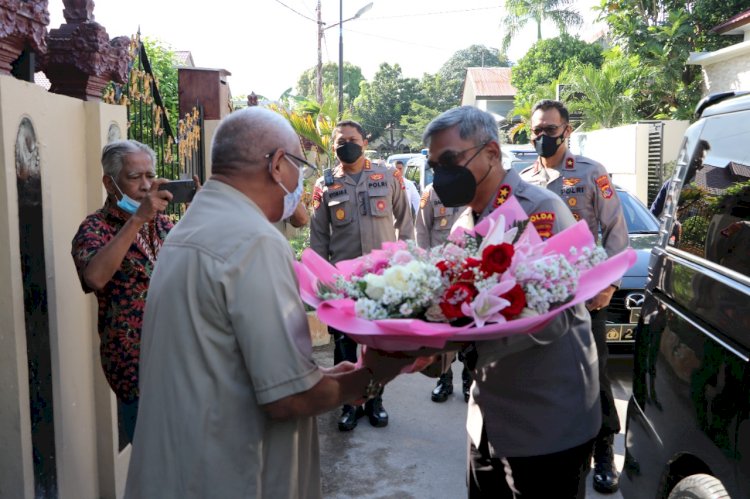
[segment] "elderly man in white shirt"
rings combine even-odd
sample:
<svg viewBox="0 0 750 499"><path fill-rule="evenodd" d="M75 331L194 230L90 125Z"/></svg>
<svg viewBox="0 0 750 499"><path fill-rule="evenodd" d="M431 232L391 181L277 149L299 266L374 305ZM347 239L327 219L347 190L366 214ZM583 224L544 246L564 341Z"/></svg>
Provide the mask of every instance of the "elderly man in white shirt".
<svg viewBox="0 0 750 499"><path fill-rule="evenodd" d="M419 210L420 196L419 192L414 182L408 179L404 175L404 162L398 159L395 163L395 167L403 181L403 182L410 205L413 218L415 218L416 214Z"/></svg>

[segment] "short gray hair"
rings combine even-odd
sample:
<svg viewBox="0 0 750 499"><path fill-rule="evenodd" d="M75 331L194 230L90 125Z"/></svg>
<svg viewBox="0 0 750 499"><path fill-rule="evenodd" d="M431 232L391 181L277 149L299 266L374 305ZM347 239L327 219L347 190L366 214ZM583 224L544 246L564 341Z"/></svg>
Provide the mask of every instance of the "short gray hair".
<svg viewBox="0 0 750 499"><path fill-rule="evenodd" d="M156 160L155 153L149 146L134 140L117 140L108 144L103 148L102 153L101 161L104 174L114 178L118 177L122 169L124 158L130 154L139 153L146 153L149 157L154 169Z"/></svg>
<svg viewBox="0 0 750 499"><path fill-rule="evenodd" d="M290 147L299 140L288 121L280 114L262 107L249 107L234 112L223 119L217 128L212 142L211 159L213 172L223 174L245 168L249 165L265 165L263 156L277 149Z"/></svg>
<svg viewBox="0 0 750 499"><path fill-rule="evenodd" d="M494 141L500 143L497 123L491 114L481 110L472 106L461 106L445 111L428 124L423 135L423 141L426 146L429 147L432 136L441 131L457 126L460 138L464 140L471 139L479 143L490 141Z"/></svg>

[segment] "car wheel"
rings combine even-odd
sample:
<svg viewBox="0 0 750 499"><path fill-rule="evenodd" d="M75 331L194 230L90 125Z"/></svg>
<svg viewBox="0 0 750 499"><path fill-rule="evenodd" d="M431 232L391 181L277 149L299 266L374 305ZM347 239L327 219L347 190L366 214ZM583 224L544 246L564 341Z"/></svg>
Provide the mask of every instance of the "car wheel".
<svg viewBox="0 0 750 499"><path fill-rule="evenodd" d="M729 499L730 497L723 485L718 479L710 475L704 474L695 474L687 477L678 482L669 495L667 499Z"/></svg>

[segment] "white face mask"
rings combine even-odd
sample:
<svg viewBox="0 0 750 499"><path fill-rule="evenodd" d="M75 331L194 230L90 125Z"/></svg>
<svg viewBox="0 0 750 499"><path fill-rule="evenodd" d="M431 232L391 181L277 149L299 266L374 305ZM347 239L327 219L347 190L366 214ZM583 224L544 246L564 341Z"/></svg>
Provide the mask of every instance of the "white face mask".
<svg viewBox="0 0 750 499"><path fill-rule="evenodd" d="M282 182L278 182L279 185L285 193L283 200L284 204L281 220L287 219L293 214L301 199L304 179L303 178L302 172L297 166L292 163L298 172L298 184L293 192L289 192L283 184Z"/></svg>

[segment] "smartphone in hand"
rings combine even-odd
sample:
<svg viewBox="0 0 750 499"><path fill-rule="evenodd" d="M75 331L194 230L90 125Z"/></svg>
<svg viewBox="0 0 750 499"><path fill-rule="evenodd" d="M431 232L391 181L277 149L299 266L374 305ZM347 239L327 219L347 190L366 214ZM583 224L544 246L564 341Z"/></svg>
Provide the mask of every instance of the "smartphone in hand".
<svg viewBox="0 0 750 499"><path fill-rule="evenodd" d="M177 180L164 183L159 186L159 190L167 190L172 193L173 196L172 203L190 203L192 200L196 192L196 186L194 181L192 179L188 180Z"/></svg>

